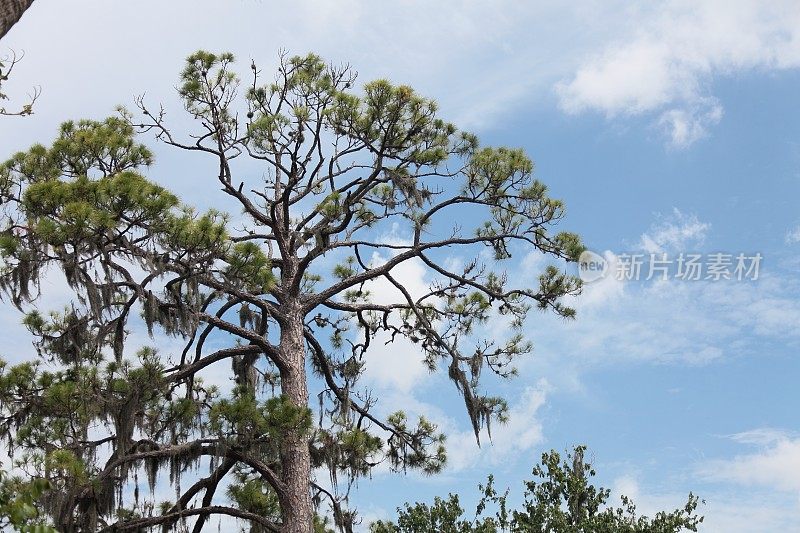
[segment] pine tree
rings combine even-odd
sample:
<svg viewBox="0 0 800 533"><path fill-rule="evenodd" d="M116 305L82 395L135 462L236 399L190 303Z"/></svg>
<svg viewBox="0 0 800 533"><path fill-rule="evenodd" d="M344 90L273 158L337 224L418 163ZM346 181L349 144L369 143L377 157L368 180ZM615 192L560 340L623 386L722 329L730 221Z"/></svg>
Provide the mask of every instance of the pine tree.
<svg viewBox="0 0 800 533"><path fill-rule="evenodd" d="M506 420L505 401L485 393L479 382L483 371L510 378L517 357L531 350L520 331L530 309L550 310L566 318L574 315L561 299L580 290L578 280L554 265L530 276L530 286L511 283L503 265L513 256L537 251L558 260L575 260L583 248L575 234L553 231L565 210L533 176L533 162L519 149L481 147L475 137L438 118L436 104L407 88L378 79L354 91L355 74L349 67L326 65L318 56L282 57L275 80L265 84L255 64L245 91L233 69L233 55L198 52L188 58L178 91L198 130L181 134L169 128L164 110L153 111L140 99L141 120L126 111L103 121L66 122L51 146L37 145L10 158L0 173L3 213L0 286L6 299L25 313L23 323L34 336L38 359L1 368L0 377L0 433L21 467L51 483L43 504L59 531L136 531L153 527L201 530L212 515L225 515L247 522L253 530L298 533L329 530L321 515L329 513L337 529L350 532L357 514L346 505L350 485L382 462L397 471L439 472L446 462L445 436L425 417L413 419L396 406L382 406L360 382L368 351L381 351L383 342L406 338L415 343L431 371L443 369L462 398L477 439L493 420ZM197 212L144 174L154 155L136 139L137 130L151 133L168 145L204 158L217 177L221 206L231 202L243 214L235 219L219 210ZM61 271L75 297L64 309L47 313L35 309L43 277L51 270ZM413 293L397 276L398 267L412 260L426 267L431 284L423 293ZM139 475L147 478L152 491L166 469L176 500L162 503L138 492ZM480 338L475 330L495 312L509 317L512 331L508 338ZM153 346L134 350L127 335L141 324L153 335ZM236 385L229 392L205 383L200 375L227 371ZM371 293L379 281L394 291L390 302ZM166 333L184 346L174 353L159 343ZM318 482L314 472L328 470L332 484ZM212 183L197 181L210 194Z"/></svg>

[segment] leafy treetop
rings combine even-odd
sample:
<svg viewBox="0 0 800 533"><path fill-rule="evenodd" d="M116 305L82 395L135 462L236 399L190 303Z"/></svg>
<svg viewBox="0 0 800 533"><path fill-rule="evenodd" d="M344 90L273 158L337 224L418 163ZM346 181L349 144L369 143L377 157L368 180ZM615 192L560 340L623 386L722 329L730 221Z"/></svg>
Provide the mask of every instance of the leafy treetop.
<svg viewBox="0 0 800 533"><path fill-rule="evenodd" d="M700 500L690 493L685 506L671 511L659 511L652 518L637 514L636 507L630 498L621 495L621 508L608 505L611 490L592 485L591 478L595 476L594 467L584 461L585 447L579 446L563 458L555 450L542 454L542 461L533 468L533 479L525 482L524 500L520 509L508 509L508 491L500 495L496 490L491 476L485 485L480 486L481 494L474 519L466 518L457 495L450 494L447 499L437 497L432 505L418 503L400 508L397 522L381 521L371 524L371 533L496 533L510 531L524 533L678 533L685 531L697 532L704 519L696 513ZM489 516L488 509L494 509L494 514Z"/></svg>

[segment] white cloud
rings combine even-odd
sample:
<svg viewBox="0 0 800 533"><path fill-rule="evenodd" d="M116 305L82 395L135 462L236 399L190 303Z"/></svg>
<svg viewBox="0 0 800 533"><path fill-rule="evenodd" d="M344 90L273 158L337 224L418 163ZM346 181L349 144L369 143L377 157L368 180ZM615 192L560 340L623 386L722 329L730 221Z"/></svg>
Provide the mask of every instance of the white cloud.
<svg viewBox="0 0 800 533"><path fill-rule="evenodd" d="M486 428L481 433L481 442L479 446L457 391L444 377L440 377L436 386L448 388L435 392L435 403L420 399L410 391L388 388L381 389L378 407L393 409L400 405L411 421L422 416L437 425L438 429L446 435L447 463L445 470L433 482L453 482L458 474L478 470L482 476L485 465L496 466L510 463L526 455L531 455L526 467L538 461L537 448L544 440L540 411L545 405L552 388L546 380L542 379L523 389L514 397L509 397L509 421L504 424L494 421L491 428L492 438L488 438ZM389 464L383 463L373 471L373 475L389 474ZM443 410L444 395L453 401L453 409ZM420 480L431 479L409 470L408 475L414 475Z"/></svg>
<svg viewBox="0 0 800 533"><path fill-rule="evenodd" d="M398 337L390 343L390 334L381 332L372 339L373 344L368 351L365 357L366 361L365 377L371 384L386 388L390 388L405 392L410 391L424 382L430 374L423 360L423 354L418 346L405 338Z"/></svg>
<svg viewBox="0 0 800 533"><path fill-rule="evenodd" d="M234 51L245 74L251 56L260 63L269 82L279 48L296 55L312 51L333 62L353 64L363 82L383 76L399 83L409 83L429 97L439 97L445 114L464 128L485 125L508 111L507 103L529 98L530 87L545 87L564 72L562 64L539 59L557 50L568 50L569 37L540 21L575 17L573 10L556 9L550 4L533 5L505 0L494 3L446 1L434 3L418 0L384 3L348 0L334 4L317 0L300 0L289 4L246 1L222 4L208 0L177 0L167 3L145 0L129 5L112 6L101 0L81 0L66 7L57 2L38 1L1 45L27 51L11 89L28 90L33 85L42 85L44 92L33 119L18 123L23 133L21 139L0 134L0 145L32 142L53 131L59 121L82 116L103 116L119 103L131 103L134 96L146 91L153 102L167 102L173 124L181 108L174 96L174 87L185 57L197 48ZM537 24L537 42L532 42L524 29ZM142 27L152 35L170 36L162 39L141 39ZM39 36L48 35L60 45L53 47Z"/></svg>
<svg viewBox="0 0 800 533"><path fill-rule="evenodd" d="M674 492L660 492L646 486L642 487L640 476L633 472L627 472L615 478L611 486L611 496L608 502L615 506L619 506L621 501L620 497L625 496L632 500L636 506L637 514L652 517L662 511L668 511L685 506L688 496L688 488L686 493ZM697 513L703 514L704 509L700 508Z"/></svg>
<svg viewBox="0 0 800 533"><path fill-rule="evenodd" d="M795 68L800 65L800 3L789 1L765 3L754 0L727 1L719 0L700 1L672 0L655 3L650 9L642 7L624 14L632 19L631 29L603 45L600 51L585 59L574 73L556 86L562 109L571 114L594 110L611 117L656 113L661 127L665 129L671 145L684 147L705 136L708 129L722 118L722 109L708 89L717 77L755 69L765 70Z"/></svg>
<svg viewBox="0 0 800 533"><path fill-rule="evenodd" d="M388 332L379 332L372 340L372 344L367 352L365 376L372 384L382 387L407 392L423 383L430 374L424 360L424 356L419 346L402 336L396 336L393 341ZM414 298L418 298L428 292L429 285L426 279L427 271L421 261L413 260L404 262L392 269L391 274L409 293ZM384 278L380 278L365 284L365 290L370 292L372 301L377 304L388 304L406 301L403 295L391 282ZM374 264L380 264L386 260L376 253L372 260ZM390 237L398 244L406 242L396 237ZM397 319L392 317L391 322L397 323Z"/></svg>
<svg viewBox="0 0 800 533"><path fill-rule="evenodd" d="M800 6L788 0L766 4L751 0L733 2L669 0L648 4L583 1L567 5L562 2L475 2L405 0L388 4L351 0L335 5L317 0L300 0L291 4L175 0L166 4L150 0L112 6L100 0L83 0L66 5L39 0L6 38L2 45L27 52L10 89L21 100L32 85L41 85L44 91L35 115L0 134L0 145L21 148L51 135L60 121L83 116L105 116L119 103L130 104L134 96L146 91L152 102L165 102L177 132L180 105L173 92L183 58L196 48L234 51L246 72L249 58L256 58L268 78L280 47L292 53L315 52L334 62L349 62L360 72L362 81L382 77L413 85L424 94L439 99L445 117L466 128L490 128L523 107L550 106L553 86L562 109L573 114L596 109L612 118L650 113L674 146L685 146L702 137L721 117L722 109L708 88L717 77L754 69L767 70L794 68L800 63ZM200 197L193 179L180 190L191 199ZM140 39L142 27L153 35L170 35L170 39ZM60 45L54 48L39 35L48 35Z"/></svg>
<svg viewBox="0 0 800 533"><path fill-rule="evenodd" d="M757 428L729 436L731 440L755 449L732 457L707 460L697 465L693 478L710 483L702 494L707 503L702 510L705 518L703 530L712 533L748 533L754 531L800 531L800 483L796 474L800 471L800 438L796 433L770 428Z"/></svg>
<svg viewBox="0 0 800 533"><path fill-rule="evenodd" d="M678 148L684 148L707 136L709 128L719 123L723 115L723 108L717 102L712 102L688 109L682 108L671 109L661 114L658 123L662 128L669 139L672 146Z"/></svg>
<svg viewBox="0 0 800 533"><path fill-rule="evenodd" d="M534 357L521 360L522 375L544 376L560 390L582 391L581 377L590 367L627 362L704 365L723 358L760 353L763 341L778 341L794 345L800 344L800 284L790 276L761 268L759 280L686 281L673 279L629 282L616 280L616 254L606 250L604 256L609 265L609 273L605 278L585 285L581 295L569 302L579 312L576 321L566 321L547 315L535 315L528 321L526 335L536 342ZM679 252L700 252L711 226L694 215L688 215L676 209L669 216L659 216L655 224L640 236L629 253L668 253L668 260L674 260ZM640 273L643 280L648 273L645 265ZM743 330L751 333L743 337Z"/></svg>
<svg viewBox="0 0 800 533"><path fill-rule="evenodd" d="M510 405L508 422L504 424L495 422L492 426L492 438L490 442L484 433L481 438L482 446L478 446L472 430L448 430L448 455L450 472L458 472L480 464L496 465L532 452L544 440L539 414L540 409L544 406L550 387L546 380L541 379L533 386L526 387L517 399Z"/></svg>
<svg viewBox="0 0 800 533"><path fill-rule="evenodd" d="M731 459L718 459L710 461L699 469L700 475L708 480L734 483L747 486L765 487L772 490L787 491L800 495L800 437L794 437L787 433L761 429L732 436L739 442L757 445L758 450L751 453L738 455Z"/></svg>
<svg viewBox="0 0 800 533"><path fill-rule="evenodd" d="M702 246L711 224L700 221L696 215L686 214L674 207L672 213L666 216L658 216L657 222L647 232L642 234L638 245L641 250L648 253L681 252L693 251L687 247L697 247Z"/></svg>
<svg viewBox="0 0 800 533"><path fill-rule="evenodd" d="M796 504L789 503L773 496L749 492L732 493L716 490L709 492L701 490L699 495L703 501L697 509L697 513L705 518L699 530L705 533L743 533L785 531L796 531L800 523L798 517ZM611 486L613 503L617 505L619 496L625 495L631 498L637 506L637 513L652 517L660 511L682 508L686 502L689 490L694 490L697 496L697 487L687 488L685 493L675 489L665 492L653 490L649 487L642 487L638 475L627 473L616 478Z"/></svg>
<svg viewBox="0 0 800 533"><path fill-rule="evenodd" d="M759 428L734 434L729 436L730 439L743 444L759 445L764 446L772 444L790 437L789 433L783 430L772 428Z"/></svg>
<svg viewBox="0 0 800 533"><path fill-rule="evenodd" d="M705 518L700 530L704 533L743 533L766 532L787 532L800 530L800 520L796 504L781 501L770 495L731 495L723 494L718 497L712 493L701 511Z"/></svg>

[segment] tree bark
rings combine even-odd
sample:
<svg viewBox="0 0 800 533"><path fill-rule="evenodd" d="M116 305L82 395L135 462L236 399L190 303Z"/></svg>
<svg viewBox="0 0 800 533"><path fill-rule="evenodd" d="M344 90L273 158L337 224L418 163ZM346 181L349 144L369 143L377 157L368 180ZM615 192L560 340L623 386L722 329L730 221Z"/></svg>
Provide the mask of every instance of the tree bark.
<svg viewBox="0 0 800 533"><path fill-rule="evenodd" d="M32 4L34 0L0 0L0 39L2 39L8 32L19 20L23 14Z"/></svg>
<svg viewBox="0 0 800 533"><path fill-rule="evenodd" d="M282 478L286 487L286 501L281 504L283 526L281 530L285 533L312 533L314 511L311 499L310 483L311 477L311 461L308 434L288 434L282 445ZM281 332L280 349L287 365L281 372L281 388L284 395L295 407L308 408L309 397L305 363L305 346L303 312L298 302L288 306L287 313L289 320Z"/></svg>

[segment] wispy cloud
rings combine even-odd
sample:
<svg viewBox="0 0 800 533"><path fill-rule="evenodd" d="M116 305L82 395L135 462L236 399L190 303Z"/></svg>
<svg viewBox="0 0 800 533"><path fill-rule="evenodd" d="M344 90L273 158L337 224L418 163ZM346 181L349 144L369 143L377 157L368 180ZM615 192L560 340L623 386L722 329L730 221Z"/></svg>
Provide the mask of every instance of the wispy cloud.
<svg viewBox="0 0 800 533"><path fill-rule="evenodd" d="M786 235L785 240L787 244L793 244L800 243L800 225L788 231Z"/></svg>
<svg viewBox="0 0 800 533"><path fill-rule="evenodd" d="M709 98L697 105L671 109L662 113L658 121L669 141L670 145L676 148L685 148L697 141L709 135L709 129L719 123L723 115L723 107L713 99Z"/></svg>
<svg viewBox="0 0 800 533"><path fill-rule="evenodd" d="M700 467L698 473L707 480L727 482L748 486L765 487L770 489L795 493L800 497L800 438L787 432L783 432L772 429L759 429L732 436L738 442L754 446L756 450L727 459L715 459Z"/></svg>
<svg viewBox="0 0 800 533"><path fill-rule="evenodd" d="M644 483L639 475L629 472L618 476L611 485L612 499L624 494L631 498L636 504L638 512L651 517L660 511L682 507L686 502L688 490L692 490L704 500L696 511L705 518L700 529L704 533L742 533L784 531L795 531L800 523L797 511L797 505L774 494L748 490L731 493L723 487L712 487L698 488L696 477L693 476L692 487L683 492L677 490L661 491Z"/></svg>
<svg viewBox="0 0 800 533"><path fill-rule="evenodd" d="M59 121L82 116L98 116L146 91L153 102L164 101L170 110L181 108L172 90L183 58L196 47L236 52L244 64L253 56L268 75L281 47L294 54L313 51L334 62L351 62L365 81L379 76L412 85L428 96L437 97L447 118L466 128L488 129L520 110L552 105L554 95L562 109L571 115L596 110L611 118L647 115L675 147L686 147L704 136L721 120L723 111L711 88L718 78L746 71L796 68L800 63L800 5L789 0L767 3L745 0L735 2L668 0L654 3L596 2L473 2L408 0L391 4L350 0L334 5L316 0L299 0L289 5L260 2L219 3L208 0L175 0L166 4L149 0L113 7L99 0L86 0L65 10L37 4L3 44L27 51L25 65L17 73L16 87L44 86L36 117L20 123L9 135L0 134L0 145L23 146L50 132ZM170 39L139 40L142 28L154 35L171 35ZM56 49L38 36L49 35L61 44ZM282 24L271 24L265 33L266 20L280 20ZM137 47L111 45L136 41ZM112 43L98 49L96 42Z"/></svg>
<svg viewBox="0 0 800 533"><path fill-rule="evenodd" d="M795 68L800 64L800 4L790 1L765 3L752 0L729 2L718 0L695 2L674 0L645 5L626 13L635 23L629 31L603 45L598 52L582 62L575 73L556 85L561 107L568 113L575 114L587 111L599 111L610 117L638 115L655 116L657 124L665 130L669 144L684 148L701 138L722 118L722 108L709 89L717 77L755 69L765 70Z"/></svg>
<svg viewBox="0 0 800 533"><path fill-rule="evenodd" d="M722 358L759 353L759 347L765 341L800 344L800 285L793 277L762 265L759 281L690 281L671 279L635 283L619 281L613 273L618 252L607 251L603 253L610 266L610 273L602 280L586 284L582 294L571 303L579 310L576 321L563 322L548 316L535 316L529 323L528 336L537 343L535 358L522 364L536 366L561 390L563 379L574 385L580 383L580 376L595 365L634 362L650 364L680 364L705 365ZM699 218L676 209L670 215L658 217L652 227L643 232L628 253L668 253L671 260L679 252L703 252L712 226Z"/></svg>
<svg viewBox="0 0 800 533"><path fill-rule="evenodd" d="M665 216L659 215L656 223L646 232L641 235L638 247L643 251L649 253L678 252L688 252L690 247L698 247L702 245L710 228L710 224L700 221L696 215L685 213L674 207L672 212Z"/></svg>

